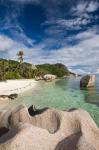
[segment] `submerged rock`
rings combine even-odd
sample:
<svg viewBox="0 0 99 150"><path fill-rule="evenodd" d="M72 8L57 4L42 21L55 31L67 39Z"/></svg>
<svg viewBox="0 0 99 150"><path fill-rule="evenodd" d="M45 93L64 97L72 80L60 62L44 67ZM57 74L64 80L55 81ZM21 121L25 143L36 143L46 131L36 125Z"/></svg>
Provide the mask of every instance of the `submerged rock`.
<svg viewBox="0 0 99 150"><path fill-rule="evenodd" d="M0 115L0 126L1 130L4 129L4 132L1 133L0 142L0 150L52 150L99 150L99 130L93 120L87 112L83 110L79 109L73 109L67 112L54 109L44 108L46 109L41 109L41 111L32 107L35 114L34 116L29 114L27 107L23 105L22 105L13 109L13 108L9 110L6 112L1 112ZM32 110L31 108L31 112L32 114Z"/></svg>
<svg viewBox="0 0 99 150"><path fill-rule="evenodd" d="M86 87L93 87L95 84L95 79L96 79L95 75L87 75L83 77L82 77L80 81L80 86L81 88Z"/></svg>

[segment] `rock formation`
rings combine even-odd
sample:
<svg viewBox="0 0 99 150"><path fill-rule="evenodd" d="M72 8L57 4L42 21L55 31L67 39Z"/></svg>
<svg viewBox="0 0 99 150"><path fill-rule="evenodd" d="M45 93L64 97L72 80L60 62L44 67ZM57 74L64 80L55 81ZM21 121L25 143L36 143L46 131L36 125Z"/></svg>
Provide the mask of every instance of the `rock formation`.
<svg viewBox="0 0 99 150"><path fill-rule="evenodd" d="M43 79L46 81L51 81L55 79L56 79L56 75L48 74L47 74L43 76Z"/></svg>
<svg viewBox="0 0 99 150"><path fill-rule="evenodd" d="M80 86L81 88L86 87L93 87L95 83L95 75L87 75L83 77L82 77L80 81Z"/></svg>
<svg viewBox="0 0 99 150"><path fill-rule="evenodd" d="M0 95L0 100L6 100L10 99L13 100L17 98L18 96L18 94L11 94L9 95Z"/></svg>
<svg viewBox="0 0 99 150"><path fill-rule="evenodd" d="M0 115L0 150L99 150L99 130L93 120L87 112L83 110L79 109L72 109L68 111L62 111L54 109L45 108L40 110L36 109L32 106L28 110L26 106L22 105L21 105L17 107L13 109L13 108L5 112L1 112Z"/></svg>

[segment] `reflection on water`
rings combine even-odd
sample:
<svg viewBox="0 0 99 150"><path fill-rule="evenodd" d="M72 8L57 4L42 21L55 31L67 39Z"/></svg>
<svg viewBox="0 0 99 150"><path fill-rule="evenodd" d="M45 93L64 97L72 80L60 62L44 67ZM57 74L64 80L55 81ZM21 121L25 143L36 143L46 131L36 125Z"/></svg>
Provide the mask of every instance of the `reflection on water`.
<svg viewBox="0 0 99 150"><path fill-rule="evenodd" d="M83 92L85 96L85 101L88 103L96 104L99 108L99 76L96 76L96 82L95 87L89 88L84 89Z"/></svg>
<svg viewBox="0 0 99 150"><path fill-rule="evenodd" d="M85 102L95 104L98 106L99 106L99 78L98 80L99 77L97 76L96 84L95 87L88 88L80 89L80 83L79 85L80 81L80 77L78 78L66 78L63 80L59 80L55 82L56 86L58 86L63 90L65 91L69 89L72 91L70 92L74 92L75 94L72 96L77 97L77 96L75 92L78 90L80 92L84 95L84 98Z"/></svg>
<svg viewBox="0 0 99 150"><path fill-rule="evenodd" d="M99 93L98 95L99 87L99 78L97 77L96 85L95 88L85 89L81 90L80 87L79 82L80 84L80 77L70 77L72 78L67 77L67 78L61 80L57 80L52 82L46 82L42 81L38 83L37 87L35 90L31 90L22 95L17 99L13 101L10 101L7 105L7 102L5 106L2 106L2 109L11 108L9 107L15 106L20 104L25 103L28 107L33 104L34 105L39 108L46 107L52 107L65 110L67 109L74 108L81 108L86 110L89 112L96 122L99 127ZM1 106L0 108L1 110Z"/></svg>
<svg viewBox="0 0 99 150"><path fill-rule="evenodd" d="M96 104L99 108L99 92L98 94L95 88L90 88L88 89L87 90L87 91L85 95L85 101L89 103Z"/></svg>
<svg viewBox="0 0 99 150"><path fill-rule="evenodd" d="M63 88L63 90L69 89L69 88L74 90L78 90L79 88L79 84L80 80L79 76L78 78L74 77L70 77L72 78L68 77L63 80L58 80L55 82L56 86L60 86L58 87Z"/></svg>

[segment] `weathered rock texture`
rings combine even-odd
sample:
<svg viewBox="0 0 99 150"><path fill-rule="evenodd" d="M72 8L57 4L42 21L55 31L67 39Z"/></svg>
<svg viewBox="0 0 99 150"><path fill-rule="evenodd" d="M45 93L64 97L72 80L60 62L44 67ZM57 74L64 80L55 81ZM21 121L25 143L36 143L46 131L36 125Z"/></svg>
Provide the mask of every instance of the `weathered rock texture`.
<svg viewBox="0 0 99 150"><path fill-rule="evenodd" d="M80 87L93 87L95 84L95 79L96 79L95 75L87 75L83 77L82 78L80 81Z"/></svg>
<svg viewBox="0 0 99 150"><path fill-rule="evenodd" d="M31 106L28 111L28 109L23 105L19 106L14 109L11 109L6 112L1 112L0 115L0 150L99 150L99 130L93 120L87 112L83 110L79 109L72 109L69 111L61 111L53 109L45 108L46 109L37 110L33 107Z"/></svg>
<svg viewBox="0 0 99 150"><path fill-rule="evenodd" d="M11 94L9 95L0 95L0 100L10 100L8 99L12 100L16 99L18 96L18 94Z"/></svg>
<svg viewBox="0 0 99 150"><path fill-rule="evenodd" d="M43 76L43 79L46 81L51 81L55 79L56 79L56 75L48 74L47 74Z"/></svg>

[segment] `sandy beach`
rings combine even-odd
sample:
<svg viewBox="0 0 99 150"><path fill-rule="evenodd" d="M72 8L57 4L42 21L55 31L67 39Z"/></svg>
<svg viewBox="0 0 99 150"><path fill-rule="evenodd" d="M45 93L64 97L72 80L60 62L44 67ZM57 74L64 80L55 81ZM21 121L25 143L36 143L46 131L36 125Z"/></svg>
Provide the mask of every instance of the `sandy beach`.
<svg viewBox="0 0 99 150"><path fill-rule="evenodd" d="M38 82L33 79L23 79L21 80L8 80L4 82L0 82L0 95L9 95L14 93L19 94L24 92L35 87L37 83Z"/></svg>

